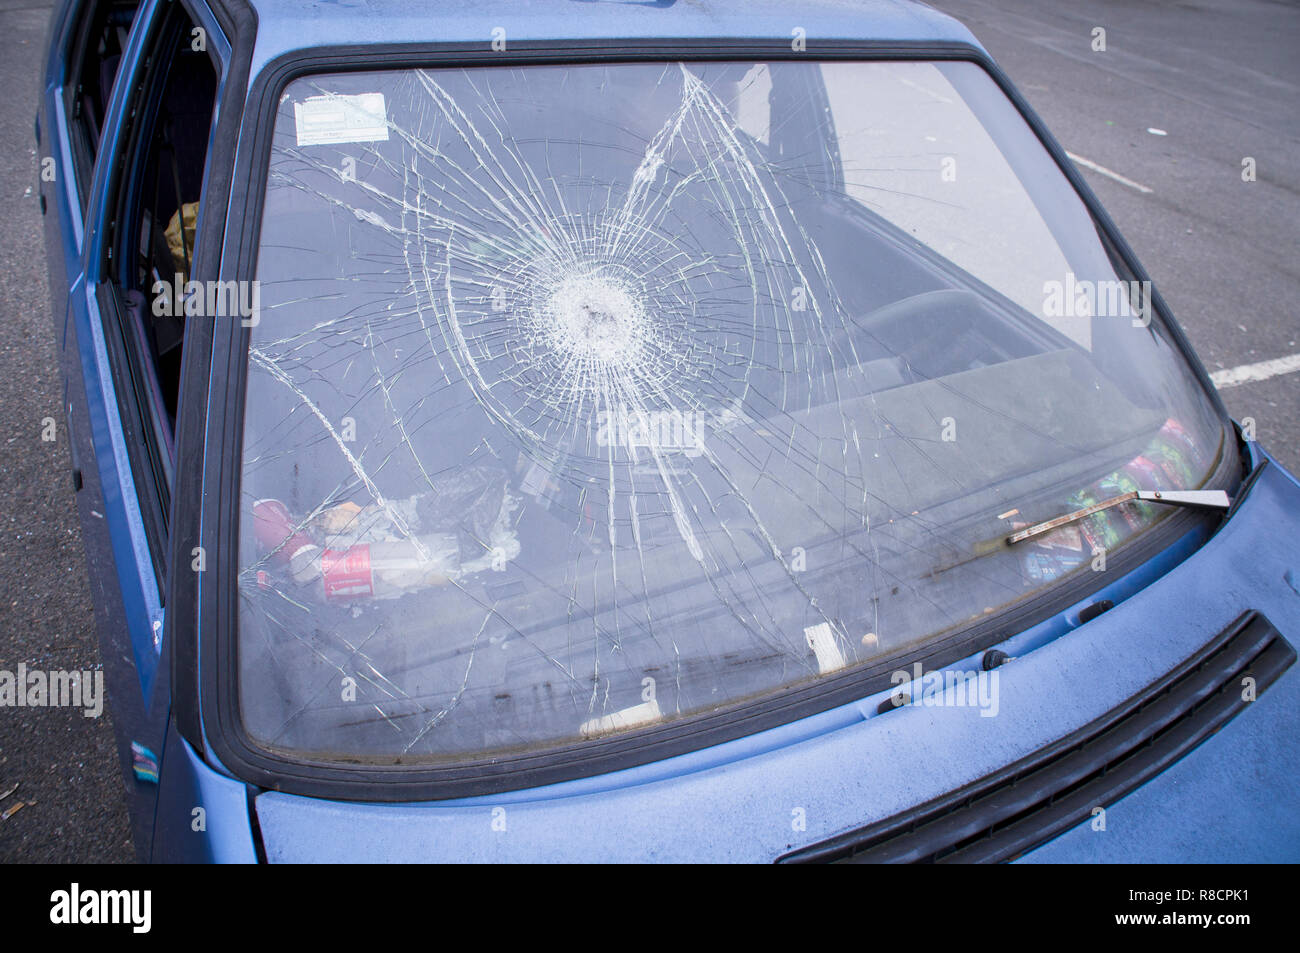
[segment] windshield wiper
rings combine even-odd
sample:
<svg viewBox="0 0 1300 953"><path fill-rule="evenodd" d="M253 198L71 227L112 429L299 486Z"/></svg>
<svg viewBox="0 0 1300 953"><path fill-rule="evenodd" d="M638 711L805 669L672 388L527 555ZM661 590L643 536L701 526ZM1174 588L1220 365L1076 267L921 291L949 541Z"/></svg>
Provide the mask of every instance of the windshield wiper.
<svg viewBox="0 0 1300 953"><path fill-rule="evenodd" d="M1070 513L1022 529L1006 537L1006 545L1012 545L1048 532L1059 527L1079 520L1098 512L1123 503L1134 501L1150 502L1178 506L1222 510L1227 511L1232 503L1227 493L1219 490L1194 490L1190 491L1132 491L1107 499Z"/></svg>

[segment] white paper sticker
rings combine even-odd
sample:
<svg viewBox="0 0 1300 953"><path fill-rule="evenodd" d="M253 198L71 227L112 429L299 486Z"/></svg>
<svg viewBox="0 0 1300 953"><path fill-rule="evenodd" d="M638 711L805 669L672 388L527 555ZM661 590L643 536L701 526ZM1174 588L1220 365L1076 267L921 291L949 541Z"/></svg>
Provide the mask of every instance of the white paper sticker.
<svg viewBox="0 0 1300 953"><path fill-rule="evenodd" d="M651 699L650 701L614 712L608 715L586 721L579 727L580 735L585 738L651 723L660 719L662 715L657 699Z"/></svg>
<svg viewBox="0 0 1300 953"><path fill-rule="evenodd" d="M846 662L836 640L834 631L828 621L804 628L805 639L814 652L818 663L819 673L823 674L845 668Z"/></svg>
<svg viewBox="0 0 1300 953"><path fill-rule="evenodd" d="M389 140L384 94L376 92L354 95L332 95L311 97L302 102L294 104L297 142L298 146L351 143Z"/></svg>

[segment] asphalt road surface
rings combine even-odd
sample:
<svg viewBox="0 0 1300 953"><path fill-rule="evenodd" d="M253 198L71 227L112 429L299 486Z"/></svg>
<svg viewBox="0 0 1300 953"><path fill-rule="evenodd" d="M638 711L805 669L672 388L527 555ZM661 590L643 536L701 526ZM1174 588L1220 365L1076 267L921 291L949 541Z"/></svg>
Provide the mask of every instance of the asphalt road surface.
<svg viewBox="0 0 1300 953"><path fill-rule="evenodd" d="M1254 419L1258 439L1293 472L1300 472L1300 262L1300 4L1257 0L1151 0L1140 2L1005 0L939 0L933 4L964 21L1001 64L1075 160L1143 262L1212 373L1233 416ZM38 168L32 127L50 5L36 0L0 0L0 329L0 668L91 669L100 664L72 492L35 185ZM0 812L20 799L25 807L0 823L0 862L133 860L109 714L93 720L74 708L0 709L0 795L17 782L19 790L0 801ZM57 419L58 440L41 440L42 419ZM1254 159L1255 181L1243 181L1243 159ZM1093 50L1096 28L1105 29L1105 51Z"/></svg>

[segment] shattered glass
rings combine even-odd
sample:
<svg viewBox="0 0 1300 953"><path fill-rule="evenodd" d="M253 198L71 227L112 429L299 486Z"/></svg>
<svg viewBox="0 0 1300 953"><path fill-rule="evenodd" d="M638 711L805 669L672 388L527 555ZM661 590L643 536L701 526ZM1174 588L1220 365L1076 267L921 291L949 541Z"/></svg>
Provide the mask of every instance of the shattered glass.
<svg viewBox="0 0 1300 953"><path fill-rule="evenodd" d="M249 345L241 494L238 657L240 716L255 743L288 756L388 763L438 763L506 757L694 717L850 671L1017 604L1086 566L1096 539L1046 540L1053 553L991 545L1019 525L1065 512L1069 499L1143 459L1176 460L1152 476L1167 489L1199 487L1219 455L1222 427L1158 321L1043 313L1044 281L1117 279L1084 207L996 86L973 64L725 62L380 71L301 77L285 89L276 119L260 234L260 318ZM1168 514L1134 506L1103 538L1119 547Z"/></svg>

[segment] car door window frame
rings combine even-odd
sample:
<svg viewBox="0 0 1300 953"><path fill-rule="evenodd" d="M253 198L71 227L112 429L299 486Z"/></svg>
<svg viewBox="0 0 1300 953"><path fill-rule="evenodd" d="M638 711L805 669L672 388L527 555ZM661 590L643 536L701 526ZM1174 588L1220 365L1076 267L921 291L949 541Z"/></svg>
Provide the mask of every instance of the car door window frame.
<svg viewBox="0 0 1300 953"><path fill-rule="evenodd" d="M204 198L229 45L210 13L199 5L182 2L143 3L132 31L147 30L141 53L126 65L131 74L119 71L119 82L129 82L121 109L125 118L113 141L102 140L96 166L94 213L101 239L87 250L87 282L102 324L129 467L136 491L138 508L153 565L155 585L160 606L165 598L168 559L170 511L174 468L173 451L166 447L160 427L165 425L152 407L156 385L147 378L155 375L131 332L122 278L123 249L138 239L122 214L143 172L133 167L136 160L150 149L141 131L151 133L156 106L168 78L168 63L159 60L159 52L189 39L178 34L186 19L203 27L216 80L213 106L207 129L196 244L202 232ZM178 389L184 391L186 380L183 369Z"/></svg>
<svg viewBox="0 0 1300 953"><path fill-rule="evenodd" d="M112 94L125 62L130 32L147 4L142 0L134 5L133 18L119 55L120 61L109 89L100 88L102 101L98 135L93 141L87 125L93 119L84 114L81 93L84 88L91 42L95 39L94 30L106 8L130 5L112 0L83 0L73 17L73 26L68 35L65 48L65 67L62 79L62 99L74 182L78 196L80 212L85 213L89 205L95 164L102 149Z"/></svg>

